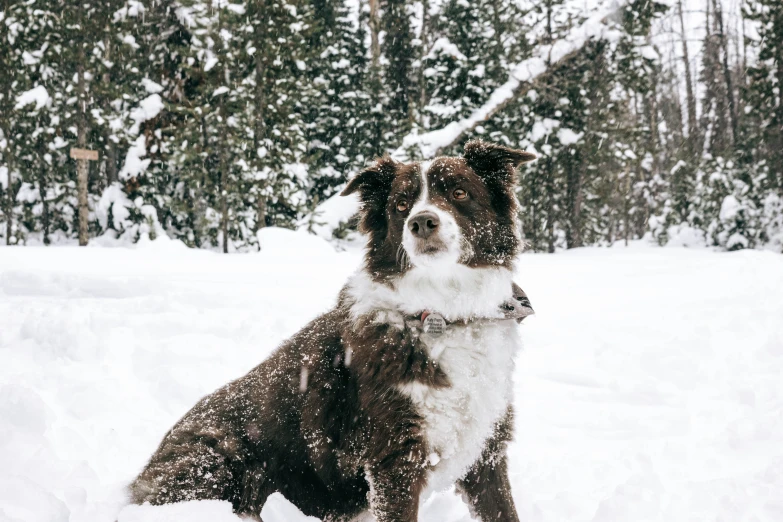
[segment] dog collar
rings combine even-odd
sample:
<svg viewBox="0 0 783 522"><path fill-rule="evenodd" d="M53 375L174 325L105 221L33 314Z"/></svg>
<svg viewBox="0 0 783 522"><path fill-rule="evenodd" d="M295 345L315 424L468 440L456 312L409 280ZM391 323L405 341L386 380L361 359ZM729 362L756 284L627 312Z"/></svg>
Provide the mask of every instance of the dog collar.
<svg viewBox="0 0 783 522"><path fill-rule="evenodd" d="M513 293L512 298L507 300L499 306L502 317L492 318L476 318L456 322L465 324L476 322L493 322L505 320L515 320L520 324L525 317L535 314L529 299L521 288L515 282L512 287ZM441 314L428 310L424 310L419 314L410 318L409 323L416 327L423 333L433 337L437 337L443 334L449 325L456 323L447 321Z"/></svg>

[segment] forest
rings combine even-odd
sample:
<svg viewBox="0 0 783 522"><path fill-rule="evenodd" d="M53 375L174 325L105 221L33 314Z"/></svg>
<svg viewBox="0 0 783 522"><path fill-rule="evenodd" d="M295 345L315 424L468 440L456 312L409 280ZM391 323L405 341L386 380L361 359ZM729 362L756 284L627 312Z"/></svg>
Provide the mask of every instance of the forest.
<svg viewBox="0 0 783 522"><path fill-rule="evenodd" d="M73 244L79 234L79 179L71 148L98 150L98 159L87 164L84 231L90 238L131 243L165 234L190 246L235 253L260 249L258 230L264 227L307 228L319 223L319 206L336 195L347 180L379 155L391 154L402 162L460 153L465 142L476 137L537 153L540 159L519 171L520 220L529 251L547 252L590 245L611 246L642 238L658 244L783 250L783 4L777 0L115 0L0 0L0 240L7 245ZM350 220L332 231L337 239L350 232Z"/></svg>

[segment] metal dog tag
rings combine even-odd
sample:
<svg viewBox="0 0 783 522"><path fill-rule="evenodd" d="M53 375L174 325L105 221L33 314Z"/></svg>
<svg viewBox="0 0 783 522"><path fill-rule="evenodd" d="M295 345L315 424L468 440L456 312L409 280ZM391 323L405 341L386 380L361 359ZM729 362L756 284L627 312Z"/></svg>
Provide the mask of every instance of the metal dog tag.
<svg viewBox="0 0 783 522"><path fill-rule="evenodd" d="M445 319L439 314L430 312L422 322L422 329L423 333L436 337L441 335L445 332L446 323Z"/></svg>

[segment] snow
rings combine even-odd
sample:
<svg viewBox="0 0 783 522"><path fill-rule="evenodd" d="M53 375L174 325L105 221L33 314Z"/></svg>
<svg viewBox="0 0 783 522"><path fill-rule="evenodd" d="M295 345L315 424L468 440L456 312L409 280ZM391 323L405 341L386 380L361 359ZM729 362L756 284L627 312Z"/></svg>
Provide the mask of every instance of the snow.
<svg viewBox="0 0 783 522"><path fill-rule="evenodd" d="M132 204L123 189L120 183L115 182L108 186L103 192L94 210L96 216L103 229L107 229L110 213L113 221L112 225L115 230L121 230L124 222L128 218L130 213L128 209Z"/></svg>
<svg viewBox="0 0 783 522"><path fill-rule="evenodd" d="M420 134L412 133L404 137L401 146L392 153L393 158L403 161L409 159L413 150L413 156L428 159L435 157L440 150L452 144L465 132L488 118L507 101L512 98L520 85L532 81L547 70L547 64L554 64L581 47L592 38L600 37L612 41L618 36L616 31L610 30L604 22L607 17L620 9L622 3L618 3L613 0L602 3L586 21L569 32L566 37L547 46L543 45L538 47L534 56L522 61L514 67L507 81L490 94L487 100L470 115L458 121L453 121L444 127Z"/></svg>
<svg viewBox="0 0 783 522"><path fill-rule="evenodd" d="M719 217L722 221L726 221L733 220L740 211L742 209L741 205L735 196L731 195L727 195L722 202Z"/></svg>
<svg viewBox="0 0 783 522"><path fill-rule="evenodd" d="M560 142L565 146L572 145L578 142L583 136L584 132L575 133L572 129L563 128L558 131L557 136Z"/></svg>
<svg viewBox="0 0 783 522"><path fill-rule="evenodd" d="M129 506L123 509L117 518L117 522L242 522L241 518L233 513L231 503L205 499L204 501L191 501L163 506Z"/></svg>
<svg viewBox="0 0 783 522"><path fill-rule="evenodd" d="M45 106L50 102L51 98L44 86L39 85L19 95L16 99L16 104L14 108L18 110L23 108L35 102L35 111L39 110Z"/></svg>
<svg viewBox="0 0 783 522"><path fill-rule="evenodd" d="M355 193L348 196L342 196L335 194L318 205L312 214L308 216L300 223L300 227L307 228L311 232L325 239L331 239L335 230L348 221L359 212L360 204L358 194Z"/></svg>
<svg viewBox="0 0 783 522"><path fill-rule="evenodd" d="M141 82L147 92L151 94L155 94L159 93L163 91L163 87L159 84L147 78L142 78Z"/></svg>
<svg viewBox="0 0 783 522"><path fill-rule="evenodd" d="M640 52L643 57L648 60L655 61L660 60L660 56L653 47L648 45L641 47Z"/></svg>
<svg viewBox="0 0 783 522"><path fill-rule="evenodd" d="M667 247L684 247L697 248L706 246L706 239L704 231L693 227L686 223L682 223L668 227L667 232L668 240L666 244Z"/></svg>
<svg viewBox="0 0 783 522"><path fill-rule="evenodd" d="M270 496L264 506L261 512L261 517L264 522L318 522L318 518L308 517L304 515L279 492Z"/></svg>
<svg viewBox="0 0 783 522"><path fill-rule="evenodd" d="M215 97L225 93L229 92L229 88L225 86L218 87L220 88L215 89L213 93L212 92L212 97Z"/></svg>
<svg viewBox="0 0 783 522"><path fill-rule="evenodd" d="M140 17L146 10L143 4L137 0L128 0L125 6L114 13L113 18L114 22L124 21L129 17Z"/></svg>
<svg viewBox="0 0 783 522"><path fill-rule="evenodd" d="M554 129L560 125L560 121L550 118L543 118L543 119L535 121L530 133L530 138L533 143L537 142L546 136L550 135Z"/></svg>
<svg viewBox="0 0 783 522"><path fill-rule="evenodd" d="M433 44L428 54L424 58L424 60L428 60L435 59L439 52L460 61L467 61L468 59L464 54L460 52L458 47L454 44L446 37L439 37Z"/></svg>
<svg viewBox="0 0 783 522"><path fill-rule="evenodd" d="M135 122L129 131L131 135L135 135L139 133L141 124L156 117L164 107L163 101L159 94L154 93L139 102L139 106L131 110L130 117Z"/></svg>
<svg viewBox="0 0 783 522"><path fill-rule="evenodd" d="M526 349L519 355L515 377L516 439L509 447L511 484L521 520L592 522L617 521L780 520L783 479L783 387L779 386L783 363L783 256L761 251L718 253L708 249L656 248L633 242L629 248L586 248L553 255L523 254L516 279L532 299L537 313L521 327ZM306 233L271 228L261 230L261 253L229 255L187 249L173 240L144 241L133 248L0 247L0 432L0 521L143 522L170 520L237 522L227 503L199 502L160 507L125 506L123 489L149 457L168 428L203 395L248 371L305 323L332 305L345 279L361 261L358 248L337 253L328 242ZM419 519L431 522L469 522L468 510L454 492L442 492L424 502ZM278 495L265 507L264 522L308 521Z"/></svg>
<svg viewBox="0 0 783 522"><path fill-rule="evenodd" d="M151 159L141 159L147 154L146 147L146 136L143 134L138 136L128 150L125 161L121 170L118 175L120 179L125 180L139 175L146 170L150 163Z"/></svg>

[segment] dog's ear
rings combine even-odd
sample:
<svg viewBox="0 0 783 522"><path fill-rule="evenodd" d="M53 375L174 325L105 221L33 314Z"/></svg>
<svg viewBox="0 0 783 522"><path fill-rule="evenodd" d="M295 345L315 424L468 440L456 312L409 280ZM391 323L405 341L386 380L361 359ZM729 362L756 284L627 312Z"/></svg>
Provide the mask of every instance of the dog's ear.
<svg viewBox="0 0 783 522"><path fill-rule="evenodd" d="M536 154L489 143L479 140L472 140L465 145L463 157L468 165L481 177L499 177L505 181L509 181L513 183L515 170L518 166L536 159Z"/></svg>
<svg viewBox="0 0 783 522"><path fill-rule="evenodd" d="M341 196L346 196L358 191L362 202L366 203L379 200L386 200L397 171L399 164L388 156L377 159L375 163L361 172L351 179L345 189L341 192Z"/></svg>
<svg viewBox="0 0 783 522"><path fill-rule="evenodd" d="M400 164L387 156L383 156L372 165L355 176L341 193L342 197L358 192L362 204L360 213L361 217L359 227L362 232L368 233L378 230L384 230L386 225L385 209L398 168Z"/></svg>

